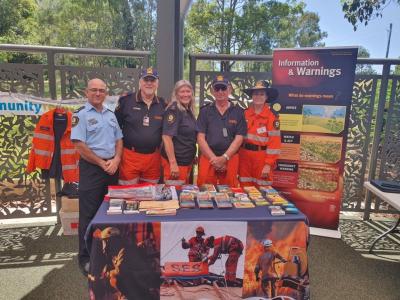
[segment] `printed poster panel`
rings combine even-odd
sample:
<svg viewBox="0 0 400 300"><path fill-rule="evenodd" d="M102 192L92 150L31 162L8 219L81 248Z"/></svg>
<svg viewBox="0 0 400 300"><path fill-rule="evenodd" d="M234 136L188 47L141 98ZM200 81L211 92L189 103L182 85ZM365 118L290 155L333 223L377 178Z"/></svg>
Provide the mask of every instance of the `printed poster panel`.
<svg viewBox="0 0 400 300"><path fill-rule="evenodd" d="M92 261L88 278L89 286L90 299L114 300L121 299L141 299L158 300L160 296L160 223L144 223L122 224L110 226L99 227L94 231L91 250L91 259Z"/></svg>
<svg viewBox="0 0 400 300"><path fill-rule="evenodd" d="M243 282L243 299L287 299L304 300L309 299L309 279L307 253L308 237L308 226L303 222L294 221L276 222L269 222L256 221L252 222L248 222L248 228L245 255L245 268Z"/></svg>
<svg viewBox="0 0 400 300"><path fill-rule="evenodd" d="M3 115L9 116L18 115L32 116L41 115L50 110L59 106L69 111L73 111L85 104L88 101L84 98L79 98L64 100L55 100L47 98L42 98L24 94L0 92L0 116ZM114 111L120 96L107 96L105 100L104 105L111 110Z"/></svg>
<svg viewBox="0 0 400 300"><path fill-rule="evenodd" d="M289 200L293 201L300 210L308 216L311 226L337 230L343 189L343 175L350 109L357 54L357 48L353 47L338 48L279 49L274 51L273 58L273 86L279 90L279 98L273 105L274 109L280 113L282 150L274 176L274 186L282 192Z"/></svg>
<svg viewBox="0 0 400 300"><path fill-rule="evenodd" d="M164 222L161 226L162 233L160 263L161 261L162 282L160 290L160 299L242 299L242 290L243 282L247 227L247 222L223 222L209 221L199 222Z"/></svg>

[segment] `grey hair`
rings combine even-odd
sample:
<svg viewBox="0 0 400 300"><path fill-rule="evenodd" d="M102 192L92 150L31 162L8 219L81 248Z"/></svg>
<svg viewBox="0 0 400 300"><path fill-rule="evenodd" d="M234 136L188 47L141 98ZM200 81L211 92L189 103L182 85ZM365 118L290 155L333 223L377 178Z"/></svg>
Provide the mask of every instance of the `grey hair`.
<svg viewBox="0 0 400 300"><path fill-rule="evenodd" d="M178 98L177 94L180 88L185 87L185 86L190 88L192 92L192 98L189 104L188 110L189 109L194 115L194 101L195 103L194 95L194 91L192 85L189 81L185 80L181 80L177 81L172 92L171 96L171 100L168 105L167 108L176 103L178 108L181 112L186 110L184 106L182 105L178 99Z"/></svg>

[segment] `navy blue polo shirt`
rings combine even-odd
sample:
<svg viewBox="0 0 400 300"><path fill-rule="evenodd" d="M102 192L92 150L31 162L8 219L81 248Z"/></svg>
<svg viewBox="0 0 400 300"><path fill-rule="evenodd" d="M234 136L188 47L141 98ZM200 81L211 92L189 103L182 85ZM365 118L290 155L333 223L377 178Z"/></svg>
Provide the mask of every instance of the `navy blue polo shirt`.
<svg viewBox="0 0 400 300"><path fill-rule="evenodd" d="M206 141L211 149L217 156L221 156L229 147L236 135L246 136L247 132L247 126L244 114L244 110L240 107L230 102L230 106L223 115L220 114L214 103L203 106L200 111L197 122L198 131L205 134Z"/></svg>
<svg viewBox="0 0 400 300"><path fill-rule="evenodd" d="M172 137L177 164L181 166L186 166L192 163L196 153L197 128L195 116L188 110L182 111L178 108L176 102L166 110L164 115L163 128L163 135L167 135ZM163 148L161 153L164 158L168 159L164 147Z"/></svg>
<svg viewBox="0 0 400 300"><path fill-rule="evenodd" d="M165 108L165 102L163 98L155 96L149 108L145 102L141 99L140 93L132 93L119 98L115 113L119 124L122 130L123 136L124 147L138 151L136 152L149 153L153 152L161 145L161 136L162 132L163 116Z"/></svg>

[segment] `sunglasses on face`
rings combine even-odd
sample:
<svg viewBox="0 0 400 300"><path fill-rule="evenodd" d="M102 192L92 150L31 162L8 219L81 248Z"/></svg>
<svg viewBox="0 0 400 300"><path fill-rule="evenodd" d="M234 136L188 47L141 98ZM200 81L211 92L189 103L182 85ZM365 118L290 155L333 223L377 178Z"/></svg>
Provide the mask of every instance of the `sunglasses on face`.
<svg viewBox="0 0 400 300"><path fill-rule="evenodd" d="M155 82L156 80L156 78L152 77L146 77L142 79L146 82Z"/></svg>
<svg viewBox="0 0 400 300"><path fill-rule="evenodd" d="M218 92L219 91L225 91L227 90L227 86L222 85L218 85L213 87L214 91Z"/></svg>

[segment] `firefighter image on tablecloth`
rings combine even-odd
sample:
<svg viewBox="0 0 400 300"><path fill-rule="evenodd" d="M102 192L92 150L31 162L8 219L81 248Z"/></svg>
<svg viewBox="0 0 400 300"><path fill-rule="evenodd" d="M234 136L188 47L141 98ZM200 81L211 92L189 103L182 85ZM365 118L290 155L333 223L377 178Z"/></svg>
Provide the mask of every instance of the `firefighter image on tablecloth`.
<svg viewBox="0 0 400 300"><path fill-rule="evenodd" d="M205 240L203 237L205 234L204 228L202 226L198 226L196 229L196 236L191 238L187 243L186 238L182 238L181 243L183 249L190 249L188 253L188 257L190 262L200 262L204 260L207 256L209 251L209 247L206 245Z"/></svg>
<svg viewBox="0 0 400 300"><path fill-rule="evenodd" d="M147 252L147 249L143 248L143 243L135 237L135 228L131 228L128 224L128 226L108 227L102 229L96 229L93 234L93 243L95 244L92 250L93 260L97 264L91 264L89 275L89 287L91 295L91 299L113 300L130 299L159 299L159 286L160 282L159 275L159 264L155 266L159 261L154 254Z"/></svg>
<svg viewBox="0 0 400 300"><path fill-rule="evenodd" d="M259 281L260 279L259 274L261 270L262 275L261 280L261 286L263 291L267 296L274 297L276 293L275 288L275 283L279 277L276 272L275 267L275 260L277 259L285 264L288 261L284 258L277 252L273 249L272 244L272 240L266 239L262 241L264 249L264 253L259 256L257 263L255 267L254 272L256 276L256 280ZM268 290L270 284L270 296Z"/></svg>
<svg viewBox="0 0 400 300"><path fill-rule="evenodd" d="M228 254L228 258L225 264L225 279L228 286L240 286L241 284L236 278L236 274L239 257L242 255L244 247L242 242L238 239L232 236L226 235L221 237L215 238L212 236L208 238L206 243L209 247L214 248L213 255L208 258L208 264L213 265L219 257L220 259L222 254Z"/></svg>

